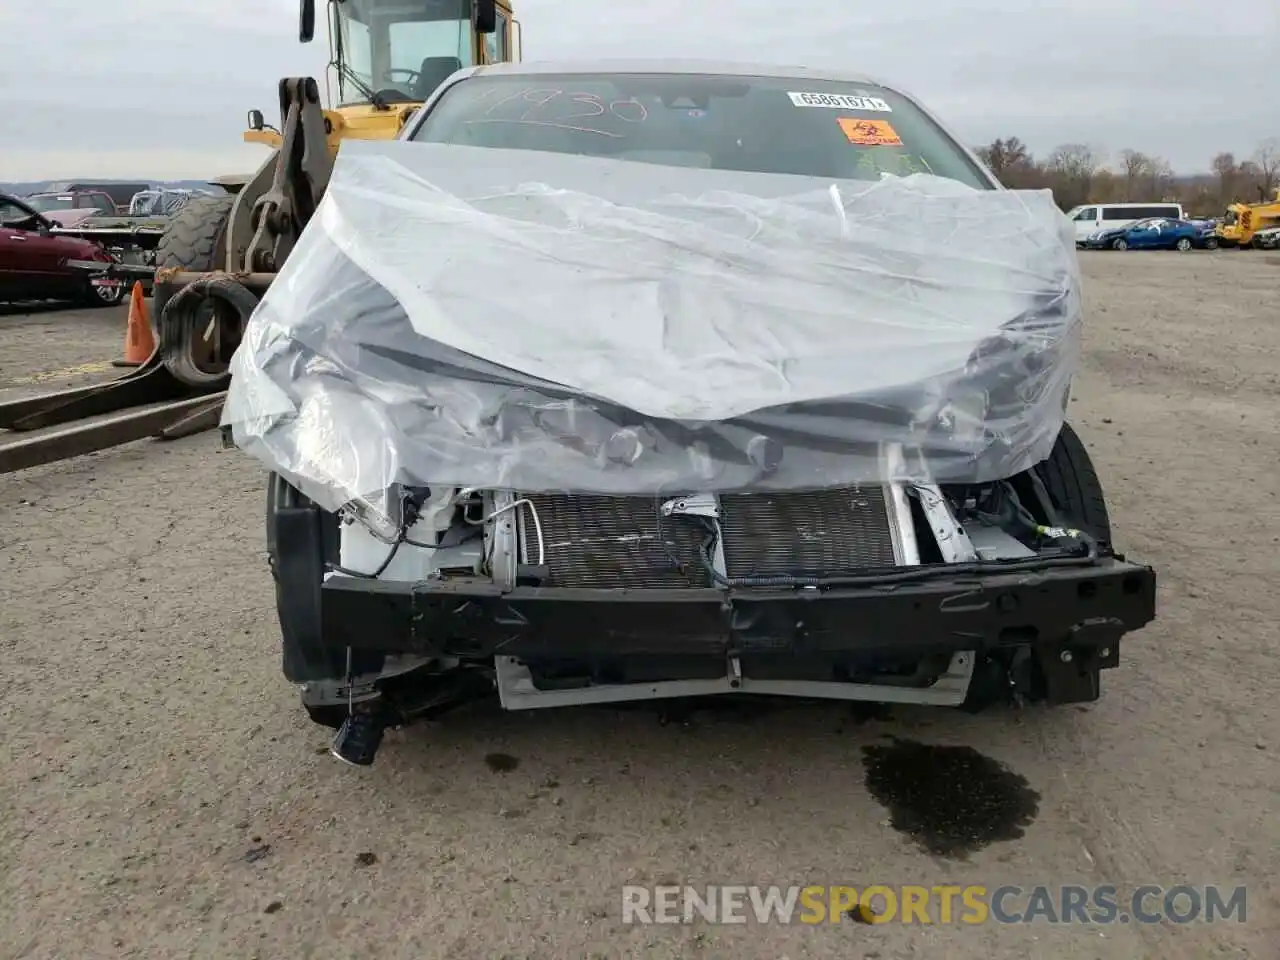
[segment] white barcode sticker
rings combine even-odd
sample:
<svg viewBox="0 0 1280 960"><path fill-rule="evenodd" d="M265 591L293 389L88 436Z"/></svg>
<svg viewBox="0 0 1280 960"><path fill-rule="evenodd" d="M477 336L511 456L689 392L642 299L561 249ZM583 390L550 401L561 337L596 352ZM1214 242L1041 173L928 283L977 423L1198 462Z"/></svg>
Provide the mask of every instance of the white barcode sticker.
<svg viewBox="0 0 1280 960"><path fill-rule="evenodd" d="M883 112L893 112L887 102L880 98L856 95L803 92L788 92L789 97L794 105L801 107L816 107Z"/></svg>

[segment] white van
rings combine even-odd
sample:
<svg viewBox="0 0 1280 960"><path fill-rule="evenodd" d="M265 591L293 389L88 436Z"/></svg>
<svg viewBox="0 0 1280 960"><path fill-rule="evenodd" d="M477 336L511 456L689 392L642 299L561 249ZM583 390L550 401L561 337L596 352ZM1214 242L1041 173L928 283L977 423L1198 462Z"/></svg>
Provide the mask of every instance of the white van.
<svg viewBox="0 0 1280 960"><path fill-rule="evenodd" d="M1157 217L1184 219L1183 207L1178 203L1112 203L1076 206L1065 215L1074 223L1077 244L1082 244L1091 234L1104 229L1118 228L1142 219Z"/></svg>

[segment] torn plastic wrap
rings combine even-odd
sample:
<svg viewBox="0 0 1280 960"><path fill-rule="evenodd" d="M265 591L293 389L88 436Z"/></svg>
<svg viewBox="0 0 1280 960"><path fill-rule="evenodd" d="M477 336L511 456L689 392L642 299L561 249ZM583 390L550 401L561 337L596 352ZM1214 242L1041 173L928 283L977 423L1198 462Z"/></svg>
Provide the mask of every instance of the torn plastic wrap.
<svg viewBox="0 0 1280 960"><path fill-rule="evenodd" d="M818 488L886 479L885 444L901 443L909 472L941 482L977 482L1006 477L1045 459L1060 428L1079 351L1080 285L1072 229L1046 192L982 191L933 176L838 182L558 155L395 141L345 144L319 211L253 317L238 353L224 418L237 443L328 509L364 502L385 515L395 485L634 494Z"/></svg>

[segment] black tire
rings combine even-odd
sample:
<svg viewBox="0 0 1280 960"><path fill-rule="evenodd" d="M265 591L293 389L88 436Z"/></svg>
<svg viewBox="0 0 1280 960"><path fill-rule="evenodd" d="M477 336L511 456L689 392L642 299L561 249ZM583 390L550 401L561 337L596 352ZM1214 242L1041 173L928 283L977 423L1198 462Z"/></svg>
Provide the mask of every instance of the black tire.
<svg viewBox="0 0 1280 960"><path fill-rule="evenodd" d="M226 236L235 197L231 195L220 196L192 197L169 222L157 245L155 253L155 265L156 269L173 268L196 272L205 272L222 268L224 264ZM153 314L158 318L166 305L157 298Z"/></svg>
<svg viewBox="0 0 1280 960"><path fill-rule="evenodd" d="M156 269L173 268L195 272L206 272L222 268L225 263L225 244L234 195L191 198L168 223L155 251L155 265ZM170 284L162 284L154 293L152 316L158 328L167 302L175 291ZM221 365L211 359L219 355L225 363L236 346L230 342L208 346L209 355L201 365L216 368ZM204 307L210 318L212 314L212 307Z"/></svg>
<svg viewBox="0 0 1280 960"><path fill-rule="evenodd" d="M1113 250L1123 251L1128 249L1127 241L1122 238L1113 241L1111 245Z"/></svg>
<svg viewBox="0 0 1280 960"><path fill-rule="evenodd" d="M186 270L203 272L219 268L223 265L224 242L235 196L195 197L189 200L168 224L156 248L155 264L158 269L176 267Z"/></svg>
<svg viewBox="0 0 1280 960"><path fill-rule="evenodd" d="M1210 237L1205 240L1205 248L1208 250L1217 250L1220 244L1216 237Z"/></svg>
<svg viewBox="0 0 1280 960"><path fill-rule="evenodd" d="M1187 252L1191 250L1193 246L1192 242L1189 238L1183 237L1178 240L1175 245L1175 249L1180 252Z"/></svg>
<svg viewBox="0 0 1280 960"><path fill-rule="evenodd" d="M1044 485L1051 501L1061 520L1088 533L1102 545L1109 545L1111 538L1110 521L1101 483L1085 446L1071 426L1064 423L1049 458L1034 468Z"/></svg>

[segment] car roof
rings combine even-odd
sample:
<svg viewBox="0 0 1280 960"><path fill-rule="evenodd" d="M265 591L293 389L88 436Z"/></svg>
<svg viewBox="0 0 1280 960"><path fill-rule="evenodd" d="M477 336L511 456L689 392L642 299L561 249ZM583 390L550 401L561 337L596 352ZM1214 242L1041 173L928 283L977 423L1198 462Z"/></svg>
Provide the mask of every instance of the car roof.
<svg viewBox="0 0 1280 960"><path fill-rule="evenodd" d="M883 81L857 72L800 66L714 60L686 59L610 59L605 60L539 61L492 64L469 68L468 72L479 74L536 75L557 74L625 74L648 73L683 74L706 74L737 77L755 77L861 83L896 89Z"/></svg>

